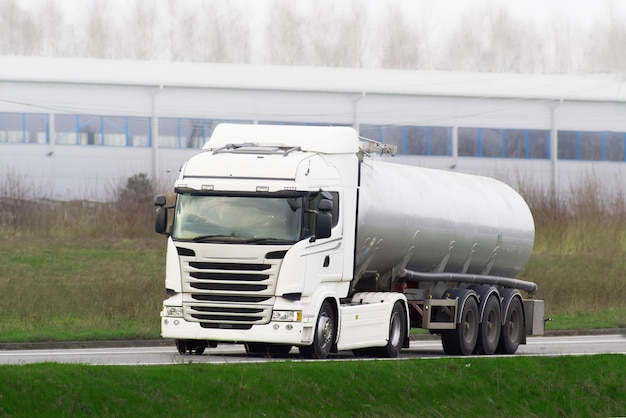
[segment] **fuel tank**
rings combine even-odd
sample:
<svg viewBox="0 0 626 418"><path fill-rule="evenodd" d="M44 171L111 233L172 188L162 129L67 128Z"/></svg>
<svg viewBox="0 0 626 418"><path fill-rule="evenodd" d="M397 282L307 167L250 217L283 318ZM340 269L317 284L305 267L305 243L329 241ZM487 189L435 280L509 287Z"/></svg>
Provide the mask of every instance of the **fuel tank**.
<svg viewBox="0 0 626 418"><path fill-rule="evenodd" d="M522 197L512 187L492 178L390 163L377 160L367 160L361 163L355 267L355 278L367 273L388 274L400 268L423 272L450 272L515 277L525 265L531 253L534 242L534 223L531 212Z"/></svg>

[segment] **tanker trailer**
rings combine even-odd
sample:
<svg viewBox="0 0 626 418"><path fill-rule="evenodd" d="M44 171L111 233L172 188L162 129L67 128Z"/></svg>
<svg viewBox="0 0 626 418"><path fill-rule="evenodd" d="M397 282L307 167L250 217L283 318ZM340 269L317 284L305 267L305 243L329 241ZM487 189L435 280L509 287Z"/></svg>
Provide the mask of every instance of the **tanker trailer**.
<svg viewBox="0 0 626 418"><path fill-rule="evenodd" d="M296 346L305 357L322 358L340 350L394 357L409 344L410 328L423 328L440 335L446 354L513 353L528 334L543 333L543 301L522 298L522 290L533 296L536 284L515 279L531 254L535 227L527 205L511 187L489 178L388 163L372 157L371 142L362 142L353 128L329 127L219 124L201 151L185 163L175 184L176 205L167 206L165 196L157 196L156 231L167 235L166 280L167 298L162 309L162 337L174 339L180 353L202 354L207 346L225 342L244 343L248 354L283 355Z"/></svg>
<svg viewBox="0 0 626 418"><path fill-rule="evenodd" d="M534 241L534 223L530 210L520 195L508 185L491 178L375 161L363 161L361 168L355 272L352 291L370 290L398 291L406 295L411 308L412 325L440 333L445 351L452 354L515 352L519 343L525 341L524 303L519 290L535 293L536 284L514 279L530 257ZM527 311L533 311L537 302L528 300ZM536 327L535 333L543 333L542 326ZM544 315L539 306L536 314Z"/></svg>

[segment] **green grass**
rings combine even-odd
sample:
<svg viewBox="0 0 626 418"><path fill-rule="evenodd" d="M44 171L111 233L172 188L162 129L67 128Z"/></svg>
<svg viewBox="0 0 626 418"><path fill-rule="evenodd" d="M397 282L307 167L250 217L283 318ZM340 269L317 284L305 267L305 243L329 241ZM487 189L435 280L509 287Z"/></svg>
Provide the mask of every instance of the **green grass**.
<svg viewBox="0 0 626 418"><path fill-rule="evenodd" d="M0 265L4 266L0 273L0 310L3 314L3 319L0 323L0 341L42 341L65 340L155 338L159 335L159 313L165 292L163 288L165 257L163 240L128 239L92 240L75 244L71 241L55 239L41 241L30 238L25 240L14 239L0 242Z"/></svg>
<svg viewBox="0 0 626 418"><path fill-rule="evenodd" d="M31 238L0 241L0 310L4 315L0 324L0 342L22 342L109 339L159 338L159 313L164 297L165 240L160 236L146 238L89 240L79 245L65 239L52 238L45 240ZM620 259L599 259L594 254L574 256L536 253L520 277L539 283L538 297L546 300L546 315L554 319L547 324L547 329L582 328L605 328L626 327L626 288L623 284L626 267ZM575 272L578 277L573 280L570 275Z"/></svg>
<svg viewBox="0 0 626 418"><path fill-rule="evenodd" d="M174 366L102 366L47 364L15 366L0 366L0 416L125 416L308 417L341 417L464 416L519 417L578 416L592 417L621 416L626 415L626 355L599 355L590 357L430 359L396 361L338 362L292 362L221 365L185 364Z"/></svg>

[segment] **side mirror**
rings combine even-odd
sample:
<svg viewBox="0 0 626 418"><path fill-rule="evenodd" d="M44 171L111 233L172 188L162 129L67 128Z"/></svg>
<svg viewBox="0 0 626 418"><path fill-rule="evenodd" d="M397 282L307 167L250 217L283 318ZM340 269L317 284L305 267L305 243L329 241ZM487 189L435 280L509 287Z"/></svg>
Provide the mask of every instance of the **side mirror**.
<svg viewBox="0 0 626 418"><path fill-rule="evenodd" d="M333 201L328 199L321 199L319 203L318 208L319 212L332 212L333 208Z"/></svg>
<svg viewBox="0 0 626 418"><path fill-rule="evenodd" d="M168 219L167 212L167 208L165 207L166 201L166 195L157 195L155 198L154 203L157 207L156 211L155 226L155 232L162 234L167 234L167 223Z"/></svg>
<svg viewBox="0 0 626 418"><path fill-rule="evenodd" d="M315 238L328 238L331 236L332 222L332 216L333 204L332 200L326 199L321 199L318 206L318 212L316 218Z"/></svg>
<svg viewBox="0 0 626 418"><path fill-rule="evenodd" d="M168 218L167 214L168 210L165 206L160 206L156 209L155 228L155 232L161 234L167 234L167 226Z"/></svg>
<svg viewBox="0 0 626 418"><path fill-rule="evenodd" d="M157 195L154 200L155 207L156 206L165 206L166 202L166 196L164 195Z"/></svg>

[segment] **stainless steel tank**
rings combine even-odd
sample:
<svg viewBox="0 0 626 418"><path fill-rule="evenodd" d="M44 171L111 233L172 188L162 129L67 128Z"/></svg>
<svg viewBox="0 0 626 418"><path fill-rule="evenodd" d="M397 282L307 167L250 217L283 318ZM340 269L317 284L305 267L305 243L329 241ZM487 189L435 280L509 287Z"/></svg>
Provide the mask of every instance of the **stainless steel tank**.
<svg viewBox="0 0 626 418"><path fill-rule="evenodd" d="M530 256L534 241L534 222L527 204L517 192L506 184L491 178L396 164L375 160L362 162L359 195L357 241L355 268L356 277L366 271L389 275L392 270L403 268L420 272L448 272L515 277L524 266Z"/></svg>

